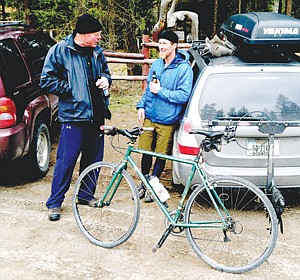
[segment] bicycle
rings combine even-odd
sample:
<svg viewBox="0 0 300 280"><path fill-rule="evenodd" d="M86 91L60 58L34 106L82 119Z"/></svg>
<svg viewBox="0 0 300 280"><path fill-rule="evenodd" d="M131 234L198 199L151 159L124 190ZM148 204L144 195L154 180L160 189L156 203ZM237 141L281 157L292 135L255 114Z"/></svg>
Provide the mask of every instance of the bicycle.
<svg viewBox="0 0 300 280"><path fill-rule="evenodd" d="M214 269L230 273L243 273L254 269L264 263L274 250L278 234L277 217L271 202L263 192L253 184L241 178L233 177L223 177L207 178L201 167L203 156L202 151L221 150L222 141L228 141L232 138L230 131L194 130L190 132L204 135L205 137L201 143L198 155L193 159L182 159L167 155L142 150L135 148L134 144L141 133L147 132L148 128L137 127L130 130L124 130L109 126L102 126L104 133L111 136L122 135L130 139L122 162L118 163L106 162L97 162L87 167L81 174L76 183L73 198L73 210L78 227L86 238L95 245L107 248L112 248L122 244L132 236L138 224L140 213L140 202L136 185L127 169L128 165L132 167L138 177L144 184L166 219L166 229L159 241L153 248L153 252L160 248L170 234L177 235L185 232L188 242L198 257ZM167 207L158 197L150 183L148 178L143 175L134 160L132 154L146 154L163 158L167 160L182 162L191 166L191 171L188 179L175 210L169 211ZM197 174L201 178L202 184L192 185L193 177ZM82 197L90 198L97 197L96 202L92 205Z"/></svg>

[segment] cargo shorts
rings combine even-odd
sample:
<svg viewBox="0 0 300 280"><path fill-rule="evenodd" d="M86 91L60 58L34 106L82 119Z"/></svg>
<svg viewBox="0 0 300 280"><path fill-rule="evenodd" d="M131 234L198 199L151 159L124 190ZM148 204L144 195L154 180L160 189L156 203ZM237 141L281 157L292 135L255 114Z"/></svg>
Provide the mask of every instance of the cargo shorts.
<svg viewBox="0 0 300 280"><path fill-rule="evenodd" d="M152 131L146 131L140 136L139 141L139 146L138 144L139 149L142 149L148 151L152 151L158 153L166 154L170 155L172 150L173 140L173 136L175 128L176 127L172 124L170 125L166 125L152 122L148 119L145 119L143 126L146 127L152 127L156 130Z"/></svg>

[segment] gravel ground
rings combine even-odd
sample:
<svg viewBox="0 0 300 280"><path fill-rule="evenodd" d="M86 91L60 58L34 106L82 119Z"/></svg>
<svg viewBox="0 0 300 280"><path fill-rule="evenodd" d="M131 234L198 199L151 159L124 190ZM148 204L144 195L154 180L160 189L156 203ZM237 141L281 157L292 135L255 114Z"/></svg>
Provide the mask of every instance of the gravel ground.
<svg viewBox="0 0 300 280"><path fill-rule="evenodd" d="M7 182L8 173L12 179L15 171L2 171L0 186L0 201L1 229L0 240L1 244L0 255L0 279L28 280L37 279L41 280L72 279L203 279L275 279L300 279L300 260L299 256L300 246L299 236L300 220L300 194L296 193L291 194L287 199L288 207L284 214L284 234L280 233L275 250L267 262L255 270L241 275L233 275L219 272L210 268L197 257L189 246L185 237L170 236L160 250L153 254L152 248L158 241L165 229L163 219L159 209L153 204L141 203L141 217L136 231L126 243L114 249L104 249L91 244L82 234L77 227L73 215L71 201L73 185L68 193L62 208L62 219L57 222L49 222L45 202L49 195L56 149L56 143L53 147L51 168L46 177L35 182L16 183L12 185ZM136 123L134 112L126 114L126 122L122 111L116 111L110 123L125 126L130 117L132 124ZM119 155L114 152L106 140L106 160L116 160ZM178 193L172 188L167 175L164 182L171 192L171 201L177 197ZM166 175L171 172L168 166ZM77 175L75 171L73 184ZM18 174L22 171L18 170Z"/></svg>

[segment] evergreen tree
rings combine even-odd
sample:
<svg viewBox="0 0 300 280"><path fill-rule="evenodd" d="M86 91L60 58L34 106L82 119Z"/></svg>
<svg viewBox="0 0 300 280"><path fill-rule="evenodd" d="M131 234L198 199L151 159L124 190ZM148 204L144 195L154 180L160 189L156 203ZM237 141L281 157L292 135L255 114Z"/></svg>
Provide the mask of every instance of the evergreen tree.
<svg viewBox="0 0 300 280"><path fill-rule="evenodd" d="M1 0L2 8L2 20L21 20L35 27L53 32L55 39L59 40L71 32L74 28L77 17L84 13L89 13L98 18L103 26L103 45L108 49L114 50L118 48L122 48L127 52L133 52L137 51L137 47L136 36L145 33L151 33L153 27L158 18L159 0L54 0ZM195 12L199 15L199 22L200 38L204 38L211 35L218 30L224 19L231 15L239 12L262 11L274 11L275 4L281 7L279 12L289 12L292 16L300 18L299 0L221 0L180 0L175 10L187 10Z"/></svg>

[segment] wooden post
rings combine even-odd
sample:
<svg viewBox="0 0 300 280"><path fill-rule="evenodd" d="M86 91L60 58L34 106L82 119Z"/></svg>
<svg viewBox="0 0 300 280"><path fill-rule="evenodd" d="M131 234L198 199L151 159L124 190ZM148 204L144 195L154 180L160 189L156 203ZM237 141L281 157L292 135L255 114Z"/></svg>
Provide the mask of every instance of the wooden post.
<svg viewBox="0 0 300 280"><path fill-rule="evenodd" d="M145 43L149 43L149 35L143 35L143 39L142 52L144 56L144 59L149 59L150 55L150 49L143 44ZM142 66L142 74L143 76L147 76L149 72L149 65L148 63L144 63ZM146 88L147 84L147 80L143 80L142 83L142 91L144 92Z"/></svg>

